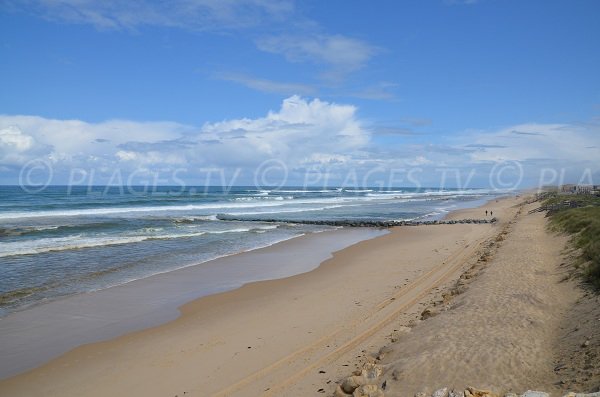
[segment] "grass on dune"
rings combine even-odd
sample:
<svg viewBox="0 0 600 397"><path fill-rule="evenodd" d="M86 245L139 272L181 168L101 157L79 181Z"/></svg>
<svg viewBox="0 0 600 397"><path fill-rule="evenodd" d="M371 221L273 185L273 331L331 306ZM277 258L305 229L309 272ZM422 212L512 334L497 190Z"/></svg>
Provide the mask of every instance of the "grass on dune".
<svg viewBox="0 0 600 397"><path fill-rule="evenodd" d="M600 197L595 196L591 195L561 195L554 193L546 197L542 204L549 206L555 204L560 204L565 201L568 201L577 203L577 207L592 206L600 206Z"/></svg>
<svg viewBox="0 0 600 397"><path fill-rule="evenodd" d="M586 206L577 208L567 208L556 211L549 214L551 228L556 231L562 231L573 235L572 240L572 244L579 250L580 254L577 265L581 270L586 281L600 289L600 198L591 196L587 196L582 199ZM564 200L565 196L557 198L551 198L548 200Z"/></svg>

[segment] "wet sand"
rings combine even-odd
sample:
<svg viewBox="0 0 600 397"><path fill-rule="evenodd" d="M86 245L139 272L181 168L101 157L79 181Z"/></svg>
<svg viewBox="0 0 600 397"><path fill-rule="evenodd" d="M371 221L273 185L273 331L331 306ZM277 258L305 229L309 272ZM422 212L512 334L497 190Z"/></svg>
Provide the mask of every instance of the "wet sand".
<svg viewBox="0 0 600 397"><path fill-rule="evenodd" d="M151 327L174 320L180 315L179 306L198 298L220 292L236 289L248 282L280 278L312 270L325 260L331 257L331 253L366 239L373 238L387 232L371 229L345 229L307 235L292 239L267 247L220 258L197 265L156 275L104 290L71 296L14 313L0 320L0 379L34 368L80 345L110 339L126 333Z"/></svg>

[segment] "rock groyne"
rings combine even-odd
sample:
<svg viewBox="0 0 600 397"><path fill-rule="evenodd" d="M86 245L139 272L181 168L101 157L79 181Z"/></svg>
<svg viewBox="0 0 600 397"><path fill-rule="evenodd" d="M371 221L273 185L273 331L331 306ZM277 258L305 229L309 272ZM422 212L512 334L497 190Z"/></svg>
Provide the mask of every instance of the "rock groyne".
<svg viewBox="0 0 600 397"><path fill-rule="evenodd" d="M239 221L252 222L275 223L304 224L343 227L374 227L385 228L401 226L441 225L450 224L492 224L497 222L497 218L485 219L471 219L449 220L434 220L424 221L402 220L295 220L260 218L251 218L237 217L225 215L218 215L217 218L224 221Z"/></svg>

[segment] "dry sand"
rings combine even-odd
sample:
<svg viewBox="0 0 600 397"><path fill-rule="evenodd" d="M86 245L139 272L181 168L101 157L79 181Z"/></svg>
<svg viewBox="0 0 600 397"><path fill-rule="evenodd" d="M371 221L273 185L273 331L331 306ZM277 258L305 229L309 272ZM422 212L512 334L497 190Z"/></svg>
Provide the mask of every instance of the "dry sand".
<svg viewBox="0 0 600 397"><path fill-rule="evenodd" d="M388 385L385 396L404 395L441 386L461 386L466 383L521 391L538 385L550 387L556 378L552 366L552 348L565 311L578 297L571 285L558 283L559 252L566 239L545 235L542 215L522 216L510 225L518 209L514 197L490 203L483 209L464 210L450 216L482 218L484 209L492 209L501 222L494 224L462 224L395 228L390 234L360 243L340 251L314 271L283 279L249 284L236 290L199 299L183 306L179 319L161 326L129 334L110 341L82 346L32 371L0 382L0 395L15 396L184 396L234 395L239 396L296 396L332 394L336 383L389 341L389 335L396 330L408 330L383 359L389 369L384 375ZM433 313L448 306L453 308L425 321L419 320L424 309L440 298L440 294L456 286L456 281L465 274L476 281L460 287L468 291L431 309ZM499 235L506 239L498 250L489 244Z"/></svg>
<svg viewBox="0 0 600 397"><path fill-rule="evenodd" d="M570 283L561 283L562 276L558 272L565 238L546 234L544 214L522 215L510 226L503 240L494 243L501 246L477 271L479 275L469 286L467 292L458 296L447 311L420 324L391 347L392 351L384 358L383 363L389 365L387 387L389 396L413 394L420 391L431 392L440 386L462 390L471 385L496 391L521 393L528 389L558 392L553 362L553 347L559 335L561 322L575 302L577 295Z"/></svg>

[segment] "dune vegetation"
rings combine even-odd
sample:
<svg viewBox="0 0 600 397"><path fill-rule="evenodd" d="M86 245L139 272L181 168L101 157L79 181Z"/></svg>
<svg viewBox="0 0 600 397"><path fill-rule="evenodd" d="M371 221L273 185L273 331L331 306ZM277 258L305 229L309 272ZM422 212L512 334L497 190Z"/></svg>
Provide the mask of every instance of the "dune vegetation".
<svg viewBox="0 0 600 397"><path fill-rule="evenodd" d="M579 273L581 273L586 281L600 289L600 197L586 195L576 196L561 196L558 195L547 198L544 204L549 205L563 201L567 199L572 202L576 202L577 207L567 207L549 212L550 222L550 226L554 231L565 232L573 236L571 241L573 248L578 250L577 259L574 264Z"/></svg>

